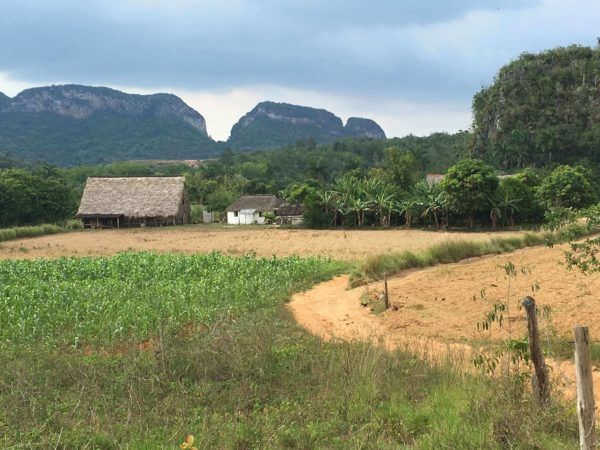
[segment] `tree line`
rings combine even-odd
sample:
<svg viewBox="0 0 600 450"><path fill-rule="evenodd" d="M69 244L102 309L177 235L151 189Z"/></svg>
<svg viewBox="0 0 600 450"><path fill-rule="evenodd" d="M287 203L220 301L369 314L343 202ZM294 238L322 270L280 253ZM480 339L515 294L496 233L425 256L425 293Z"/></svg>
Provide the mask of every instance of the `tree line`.
<svg viewBox="0 0 600 450"><path fill-rule="evenodd" d="M18 168L10 168L0 169L0 227L5 227L51 223L62 221L74 215L78 201L59 169L49 166L44 166L36 169Z"/></svg>
<svg viewBox="0 0 600 450"><path fill-rule="evenodd" d="M405 183L394 182L394 173L398 175L399 167L387 166L383 169L376 169L363 176L355 173L346 174L331 185L317 188L306 185L296 185L285 191L284 196L290 201L303 202L305 209L305 224L310 227L348 226L352 227L375 226L385 227L396 226L416 226L446 229L451 226L513 226L527 224L539 224L556 209L580 209L598 202L598 193L591 181L591 172L580 166L573 167L565 165L557 167L545 176L531 169L527 169L511 175L499 177L494 169L480 160L466 159L452 166L441 181L429 181L415 177L400 178ZM414 173L407 169L406 175Z"/></svg>

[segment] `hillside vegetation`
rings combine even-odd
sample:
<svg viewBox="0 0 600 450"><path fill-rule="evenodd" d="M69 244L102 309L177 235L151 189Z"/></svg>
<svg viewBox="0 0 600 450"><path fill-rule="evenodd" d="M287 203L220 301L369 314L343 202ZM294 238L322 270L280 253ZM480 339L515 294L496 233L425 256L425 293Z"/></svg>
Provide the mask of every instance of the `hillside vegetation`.
<svg viewBox="0 0 600 450"><path fill-rule="evenodd" d="M98 113L86 118L67 117L53 113L28 113L16 112L0 114L0 148L4 151L29 161L41 161L62 166L75 166L83 164L98 164L121 160L138 159L200 159L209 157L219 153L221 148L210 139L188 124L172 117L153 117L141 118Z"/></svg>
<svg viewBox="0 0 600 450"><path fill-rule="evenodd" d="M473 102L474 124L474 150L476 155L485 158L503 168L510 169L532 165L540 167L556 164L571 164L582 162L600 165L600 49L577 46L548 50L538 54L525 54L501 68L493 83L475 95Z"/></svg>

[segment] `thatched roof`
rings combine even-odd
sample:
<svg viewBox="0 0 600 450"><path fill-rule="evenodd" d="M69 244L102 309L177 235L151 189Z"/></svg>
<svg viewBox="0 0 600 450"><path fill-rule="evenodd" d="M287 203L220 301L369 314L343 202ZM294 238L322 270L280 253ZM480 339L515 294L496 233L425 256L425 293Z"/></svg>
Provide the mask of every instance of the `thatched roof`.
<svg viewBox="0 0 600 450"><path fill-rule="evenodd" d="M277 211L277 216L299 216L303 215L304 211L303 205L295 204L283 203Z"/></svg>
<svg viewBox="0 0 600 450"><path fill-rule="evenodd" d="M153 217L165 217L178 216L185 191L185 181L183 177L118 177L112 178L88 177L78 212L76 217L94 217L98 216L109 217L123 216L132 218Z"/></svg>
<svg viewBox="0 0 600 450"><path fill-rule="evenodd" d="M239 211L243 209L253 209L260 212L271 211L275 210L285 202L274 195L249 195L247 196L243 196L228 207L227 211Z"/></svg>

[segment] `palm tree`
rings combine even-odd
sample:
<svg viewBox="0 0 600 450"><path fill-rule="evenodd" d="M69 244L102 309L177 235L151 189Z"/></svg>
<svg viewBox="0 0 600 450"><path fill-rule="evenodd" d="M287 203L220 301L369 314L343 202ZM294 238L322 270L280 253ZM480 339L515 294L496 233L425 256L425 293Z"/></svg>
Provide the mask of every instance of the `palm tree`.
<svg viewBox="0 0 600 450"><path fill-rule="evenodd" d="M490 217L492 221L492 227L495 228L497 227L497 223L499 218L503 217L502 212L499 202L491 198L490 197L490 202L491 208L490 213Z"/></svg>
<svg viewBox="0 0 600 450"><path fill-rule="evenodd" d="M350 211L355 213L356 215L357 224L359 227L362 226L364 219L364 213L368 206L368 202L357 196L349 198L349 204L348 206Z"/></svg>
<svg viewBox="0 0 600 450"><path fill-rule="evenodd" d="M317 194L319 198L325 209L325 215L328 216L331 209L334 213L331 225L335 225L337 220L337 215L338 211L336 207L336 200L338 196L338 192L331 190L324 191L318 191Z"/></svg>
<svg viewBox="0 0 600 450"><path fill-rule="evenodd" d="M519 211L518 203L523 199L510 199L509 192L505 191L498 197L491 197L488 199L491 207L490 212L490 217L492 221L492 226L496 227L499 219L502 219L502 225L506 227L506 220L509 219L510 226L514 226L514 213Z"/></svg>
<svg viewBox="0 0 600 450"><path fill-rule="evenodd" d="M378 180L373 180L365 182L364 191L370 207L375 210L376 216L378 221L381 226L389 226L391 211L395 198L393 186Z"/></svg>
<svg viewBox="0 0 600 450"><path fill-rule="evenodd" d="M411 195L408 195L403 199L398 202L396 206L397 210L402 214L404 214L406 225L409 229L412 225L414 218L419 216L421 208L418 199Z"/></svg>
<svg viewBox="0 0 600 450"><path fill-rule="evenodd" d="M518 203L522 201L521 197L517 199L512 199L509 197L509 193L505 191L501 199L497 205L503 210L503 223L504 227L506 224L505 222L506 218L510 218L509 219L510 226L514 226L514 213L519 211Z"/></svg>
<svg viewBox="0 0 600 450"><path fill-rule="evenodd" d="M435 224L436 227L439 231L441 225L440 221L447 209L447 201L446 196L440 185L437 183L430 184L423 180L415 185L412 193L418 208L420 209L420 216L424 218L431 218Z"/></svg>

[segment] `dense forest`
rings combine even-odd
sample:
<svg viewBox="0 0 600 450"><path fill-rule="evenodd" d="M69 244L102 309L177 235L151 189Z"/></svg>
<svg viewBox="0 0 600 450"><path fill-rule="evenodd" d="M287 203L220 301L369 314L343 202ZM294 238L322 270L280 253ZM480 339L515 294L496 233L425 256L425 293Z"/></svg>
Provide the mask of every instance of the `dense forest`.
<svg viewBox="0 0 600 450"><path fill-rule="evenodd" d="M428 137L409 136L387 140L378 140L366 138L341 140L333 143L318 145L314 139L300 140L294 144L280 149L250 152L234 152L227 149L220 158L206 161L198 168L192 168L182 163L138 162L121 162L99 165L84 165L68 168L53 168L42 162L26 161L4 154L0 154L0 170L20 168L20 174L37 174L52 169L53 176L61 179L68 187L71 194L64 206L64 217L71 217L74 213L88 176L166 176L186 174L192 202L205 205L208 209L220 211L240 195L246 193L281 193L291 186L305 184L315 187L329 185L346 173L363 174L385 164L385 149L394 148L409 152L414 174L422 177L428 171L442 172L465 156L469 133L462 132L457 134L435 133ZM12 224L17 225L50 221L54 216L44 216L40 211L34 219L28 220L23 217L14 220ZM11 170L11 181L16 174ZM6 202L2 207L10 208ZM11 209L18 207L12 203Z"/></svg>
<svg viewBox="0 0 600 450"><path fill-rule="evenodd" d="M62 166L76 166L82 164L100 164L122 159L146 159L150 158L171 159L184 159L194 155L208 158L219 153L225 147L214 142L186 123L171 117L153 117L141 118L103 114L97 114L85 119L60 116L56 114L29 114L17 112L1 114L0 119L0 148L25 159L32 160L38 159Z"/></svg>
<svg viewBox="0 0 600 450"><path fill-rule="evenodd" d="M547 50L539 54L525 54L501 68L493 83L476 94L473 101L474 131L473 149L474 155L506 170L531 166L542 167L558 164L600 164L600 49L578 46Z"/></svg>
<svg viewBox="0 0 600 450"><path fill-rule="evenodd" d="M277 150L245 153L225 152L220 158L206 162L197 168L171 163L127 162L59 169L44 165L28 165L5 157L5 164L27 167L0 170L0 207L11 213L5 215L4 226L46 222L73 216L87 176L130 176L185 175L191 202L207 210L222 211L242 194L276 193L290 202L304 204L306 225L312 227L353 226L425 226L440 229L455 226L511 226L542 222L546 211L569 208L585 208L598 200L598 187L591 171L585 167L561 165L553 169L524 169L513 175L499 177L498 170L482 161L466 158L464 146L470 136L466 132L455 135L436 134L426 138L409 137L384 141L365 139L341 141L319 146L312 140L300 141L296 145ZM27 190L24 186L44 186L48 186L60 203L61 216L36 199L42 197L39 190ZM447 175L440 183L428 183L424 177L431 167L439 167ZM22 192L29 192L32 196L24 198ZM29 208L18 207L25 201ZM439 165L448 160L448 166Z"/></svg>

